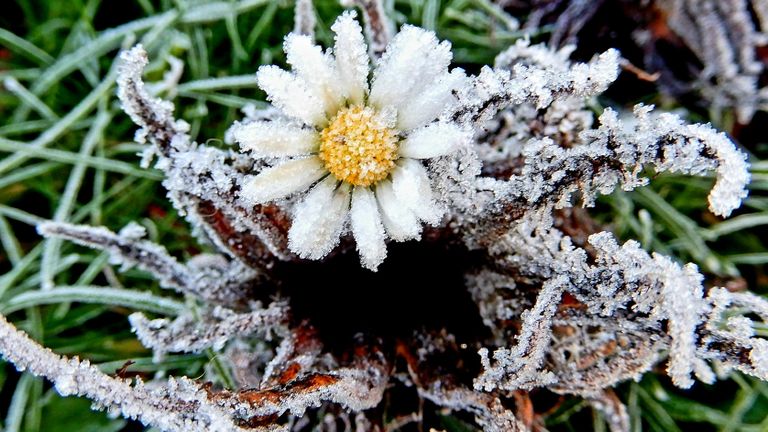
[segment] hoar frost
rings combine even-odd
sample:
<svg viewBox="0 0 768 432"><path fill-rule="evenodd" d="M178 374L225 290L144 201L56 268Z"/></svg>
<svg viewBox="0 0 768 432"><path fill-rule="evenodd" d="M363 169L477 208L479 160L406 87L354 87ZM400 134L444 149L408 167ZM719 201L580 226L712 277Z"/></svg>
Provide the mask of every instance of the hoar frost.
<svg viewBox="0 0 768 432"><path fill-rule="evenodd" d="M372 414L393 385L415 390L419 397L448 410L467 411L485 431L525 431L533 426L520 407L531 403L526 391L537 388L584 397L617 431L628 430L627 410L610 389L623 380L636 379L663 360L674 384L683 387L716 379L710 363L768 379L768 342L753 331L757 322L768 322L768 302L755 295L705 287L696 266L643 250L635 240L619 244L612 234L589 228L585 220L571 237L561 225L579 217L575 197L587 208L598 195L647 185L647 169L691 175L716 174L708 205L713 213L725 217L741 204L749 177L746 158L725 135L706 125L689 125L677 117L639 105L629 114L606 108L596 120L587 104L617 78L619 53L612 49L583 64L568 61L573 46L556 50L521 39L473 77L450 67L452 47L429 31L406 25L393 37L380 0L360 1L367 22L365 34L354 13L346 12L333 23L334 47L325 52L312 41L316 17L309 1L298 3L296 32L286 37L284 47L292 72L264 65L255 77L273 105L261 111L251 107L246 118L229 129L240 151L194 143L186 123L173 117L173 105L150 94L141 77L149 57L140 45L121 54L118 95L124 110L139 127L135 140L148 144L144 160L163 172L169 199L199 237L217 251L180 262L162 247L143 239L144 230L133 224L116 233L105 228L49 222L38 225L39 233L108 252L113 263L148 271L166 288L186 296L188 309L157 318L134 312L128 319L139 340L160 358L167 353L213 350L233 373L234 388L207 387L188 378L132 382L104 374L86 362L52 354L0 317L0 353L19 368L50 379L60 393L89 396L98 408L112 409L165 431L299 430L313 420L351 430L373 430ZM414 329L411 337L392 341L371 333L355 338L341 355L325 345L312 323L292 315L290 300L273 298L278 266L305 272L299 261L348 254L353 237L363 266L375 270L385 259L388 241L429 241L471 253L464 283L492 337L461 344L449 332ZM466 379L464 367L451 364L467 350L479 350L480 375Z"/></svg>

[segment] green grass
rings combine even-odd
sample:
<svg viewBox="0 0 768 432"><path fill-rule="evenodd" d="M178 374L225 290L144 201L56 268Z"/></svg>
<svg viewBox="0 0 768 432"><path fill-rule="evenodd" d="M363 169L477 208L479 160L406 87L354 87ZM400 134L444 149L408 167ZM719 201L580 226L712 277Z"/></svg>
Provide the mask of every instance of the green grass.
<svg viewBox="0 0 768 432"><path fill-rule="evenodd" d="M137 362L130 369L151 376L156 373L201 376L208 364L221 371L213 354L170 355L156 364L129 331L126 316L135 309L171 316L182 307L182 299L168 297L148 275L135 271L116 274L103 254L54 240L41 241L32 226L43 219L108 226L116 230L134 219L147 228L150 239L166 247L182 259L200 251L186 224L167 203L159 172L138 168L139 146L132 143L134 127L116 101L114 59L119 49L141 42L150 52L147 80L158 80L169 67L165 59L172 55L184 61L185 69L175 100L177 115L190 122L195 140L220 139L245 103L262 103L263 95L254 85L253 74L261 63L284 63L281 40L294 26L290 1L245 0L214 2L186 0L140 0L116 7L119 2L80 0L41 2L18 0L4 5L0 24L0 81L5 83L0 100L0 309L25 331L58 353L88 358L110 373L129 360ZM652 187L631 193L616 193L601 200L600 215L622 238L638 238L644 247L697 263L710 277L742 278L759 293L768 290L768 251L764 234L768 220L768 162L755 159L751 197L736 217L720 222L706 214L706 195L713 180L663 176L654 180ZM699 385L692 393L675 390L665 379L649 374L641 382L622 385L618 394L628 404L634 430L673 431L709 425L708 429L727 431L768 431L768 385L738 375L713 387ZM472 73L521 35L504 25L506 17L487 0L419 1L397 1L394 19L428 27L453 43L456 62ZM0 429L6 432L69 431L119 431L127 423L90 410L87 400L60 397L48 384L0 364ZM547 424L557 430L581 430L594 424L599 430L604 422L576 398L547 417ZM340 10L336 1L319 1L318 40L326 45L332 40L329 25ZM446 416L444 423L447 430L469 430L460 420ZM61 288L53 292L40 292L41 283L49 279ZM207 380L226 380L226 373L205 376Z"/></svg>

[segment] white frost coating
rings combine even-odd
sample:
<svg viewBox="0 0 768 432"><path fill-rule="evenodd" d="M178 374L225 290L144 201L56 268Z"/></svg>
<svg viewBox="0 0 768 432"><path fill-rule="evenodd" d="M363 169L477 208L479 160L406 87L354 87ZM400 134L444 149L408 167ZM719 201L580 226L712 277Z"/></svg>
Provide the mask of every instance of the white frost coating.
<svg viewBox="0 0 768 432"><path fill-rule="evenodd" d="M452 386L450 373L431 382L412 380L420 395L445 407L468 410L489 431L517 430L517 422L495 395L518 388L546 387L555 392L584 395L596 406L612 403L604 389L640 376L668 356L668 372L676 385L687 386L696 378L710 383L715 377L707 361L768 379L768 343L760 331L768 316L768 302L756 296L713 288L703 300L701 277L692 266L678 266L672 259L650 255L632 240L620 246L609 232L571 239L553 227L552 208L571 206L570 193L583 195L585 204L619 186L629 189L645 184L645 168L699 175L717 169L718 181L710 197L714 213L725 214L740 203L748 177L743 157L727 139L707 126L687 126L674 116L653 114L648 107L638 107L630 121L607 109L596 127L582 99L597 94L612 72L610 55L586 65L569 65L566 50L554 51L518 44L498 66L469 79L472 89L458 83L461 72L447 73L447 63L428 84L408 94L409 105L387 111L388 124L406 144L393 177L400 177L396 189L390 178L355 190L330 176L307 195L265 206L283 214L265 214L237 194L248 177L292 154L290 148L308 145L309 136L276 136L251 145L251 156L193 143L163 101L150 100L139 80L147 57L139 51L129 55L120 80L123 103L142 128L137 138L158 145L159 167L168 175L164 183L177 207L189 213L199 229L205 217L233 225L228 235L274 227L280 233L215 242L219 249L244 260L202 256L185 265L175 261L163 248L142 240L135 226L117 234L104 229L53 224L40 225L41 232L109 251L116 262L138 265L156 275L163 285L228 308L201 307L194 319L189 314L173 321L132 318L140 339L157 350L234 347L226 341L268 327L287 316L282 311L270 314L248 303L250 288L262 286L246 265L271 261L270 251L292 264L296 256L271 250L243 250L241 246L261 246L258 240L285 239L287 215L293 216L290 241L303 257L324 257L348 230L355 236L363 264L373 268L384 258L386 241L417 238L422 228L419 218L432 222L450 205L449 222L428 234L442 241L459 237L486 259L473 278L473 296L495 339L482 352L484 373L476 383L494 395ZM215 388L204 390L187 380L156 383L140 412L118 405L134 403L123 392L115 405L126 415L154 416L162 430L233 430L230 416L247 425L251 415L296 414L330 401L357 411L378 405L393 368L384 360L347 367L345 361L311 346L318 341L296 334L297 341L283 340L275 357L257 347L261 359L233 361L236 376L259 373L258 366L270 362L264 386L245 394L268 402L245 406ZM473 142L424 162L413 157L442 154L452 145L437 134L416 144L417 134L443 127L433 118L464 131L500 109L508 110L490 121L482 143L488 147L479 160ZM286 44L308 93L323 98L322 84L305 70L338 66L342 63L300 37ZM451 335L441 335L441 342L417 333L418 356L438 356L453 349ZM53 380L61 393L81 393L84 380L70 368ZM267 108L250 119L298 126L306 121ZM347 63L364 94L368 63L357 54ZM287 366L301 368L296 380L272 387ZM14 337L0 326L0 348L21 353L25 348L5 349ZM557 222L580 222L579 213L563 211ZM493 142L517 136L516 152ZM215 213L195 214L197 204L212 202ZM96 390L110 392L117 379L106 377ZM620 405L599 408L611 416L623 417ZM260 335L236 344L267 345ZM360 36L352 18L347 22L352 41ZM102 393L82 392L103 406ZM262 377L238 382L259 383ZM20 369L30 365L17 358ZM34 362L45 356L35 351ZM323 124L311 124L319 133Z"/></svg>
<svg viewBox="0 0 768 432"><path fill-rule="evenodd" d="M434 33L406 24L395 37L387 49L374 72L374 76L371 88L370 99L371 103L380 108L392 106L400 110L409 104L411 99L427 89L432 82L442 76L448 74L447 68L452 56L449 42L439 42Z"/></svg>
<svg viewBox="0 0 768 432"><path fill-rule="evenodd" d="M768 341L763 337L756 336L754 330L755 324L760 323L763 327L768 321L768 300L760 296L747 292L731 292L724 288L712 288L706 297L708 314L705 324L707 333L704 337L697 353L701 357L717 360L725 370L735 369L763 380L768 380ZM757 316L758 321L746 316L750 314ZM740 355L733 355L734 350Z"/></svg>
<svg viewBox="0 0 768 432"><path fill-rule="evenodd" d="M308 89L312 89L323 102L324 108L327 115L331 115L337 111L343 99L342 87L338 78L338 73L334 59L330 54L324 54L319 46L314 45L312 39L306 35L289 34L285 39L284 50L287 55L287 59L297 77L305 83Z"/></svg>
<svg viewBox="0 0 768 432"><path fill-rule="evenodd" d="M38 232L45 237L62 238L87 247L100 249L109 253L111 263L121 265L124 270L134 266L142 270L152 273L159 281L161 287L192 295L206 302L221 303L233 303L236 298L243 295L241 284L247 283L256 277L256 272L243 266L238 262L229 262L220 256L215 260L203 263L200 255L186 265L180 263L161 246L142 239L143 228L131 223L118 234L101 227L86 226L57 222L45 222L37 226Z"/></svg>
<svg viewBox="0 0 768 432"><path fill-rule="evenodd" d="M677 387L688 388L692 386L694 382L691 375L699 361L696 355L696 349L697 337L695 331L700 322L704 307L702 282L703 278L694 264L688 264L682 269L668 258L654 253L653 258L658 267L660 272L658 276L662 284L661 297L661 307L665 309L665 313L669 321L669 333L672 337L669 363L666 371Z"/></svg>
<svg viewBox="0 0 768 432"><path fill-rule="evenodd" d="M137 132L137 137L145 137L148 132L146 118L147 110L158 123L174 124L173 112L174 108L173 103L156 98L151 97L145 89L142 74L148 62L147 54L141 43L130 49L121 53L117 79L118 87L118 96L120 100L122 109L127 113L136 124L142 126L143 133ZM148 102L149 106L145 106L140 102Z"/></svg>
<svg viewBox="0 0 768 432"><path fill-rule="evenodd" d="M530 38L520 38L512 45L498 55L494 60L494 67L498 69L508 69L517 64L535 65L552 71L563 72L569 71L570 63L569 58L572 53L576 49L576 45L567 45L558 49L552 48L545 44L540 44L530 45Z"/></svg>
<svg viewBox="0 0 768 432"><path fill-rule="evenodd" d="M401 159L392 174L393 190L397 199L420 219L425 222L433 225L438 223L440 219L445 213L445 209L433 199L431 188L427 171L418 161L411 159Z"/></svg>
<svg viewBox="0 0 768 432"><path fill-rule="evenodd" d="M311 129L303 128L295 123L281 120L276 120L268 122L258 121L246 124L238 124L232 128L232 135L235 141L239 143L242 150L249 151L255 157L281 157L306 155L316 151L319 144L317 132Z"/></svg>
<svg viewBox="0 0 768 432"><path fill-rule="evenodd" d="M749 165L746 161L746 154L739 151L723 132L717 132L707 125L688 125L691 135L705 143L714 151L718 161L717 174L717 180L708 197L709 207L714 214L724 217L728 217L734 209L739 207L748 194L747 186L750 181Z"/></svg>
<svg viewBox="0 0 768 432"><path fill-rule="evenodd" d="M676 385L687 388L693 383L692 374L705 383L716 378L706 361L715 361L759 377L765 377L767 371L745 354L755 353L755 358L760 358L760 345L764 339L755 338L744 315L753 313L765 322L768 317L768 302L756 296L713 289L707 299L703 298L702 277L693 265L680 266L668 258L655 254L651 256L632 240L619 246L612 235L606 232L591 235L588 240L593 250L594 258L589 258L585 250L574 246L568 238L552 227L552 219L542 213L525 218L506 234L497 238L490 251L497 254L496 271L512 271L521 276L544 280L535 305L522 312L522 327L517 333L517 345L495 350L492 361L486 348L480 352L484 371L476 381L476 387L486 390L500 389L508 391L545 386L557 391L592 396L624 379L635 378L650 369L664 350L668 352L668 373ZM502 307L494 315L519 314L520 304L504 302L502 289L509 284L498 283L496 273L477 274L473 283L485 285L487 290L474 298L486 309ZM561 293L566 293L579 304L574 310L561 302ZM572 358L591 359L575 365ZM742 317L730 320L736 310ZM612 347L615 342L621 345L619 351ZM542 357L545 353L547 361L545 369Z"/></svg>
<svg viewBox="0 0 768 432"><path fill-rule="evenodd" d="M458 125L451 123L447 123L435 122L425 127L415 130L400 144L400 156L415 159L425 159L432 158L449 154L453 152L460 146L468 144L471 138L470 133L463 131Z"/></svg>
<svg viewBox="0 0 768 432"><path fill-rule="evenodd" d="M359 104L363 102L365 96L368 92L369 59L361 27L357 21L355 12L344 12L330 28L335 34L334 54L336 59L336 67L339 75L338 81L343 88L343 94L353 103Z"/></svg>
<svg viewBox="0 0 768 432"><path fill-rule="evenodd" d="M172 321L164 318L151 320L141 313L137 312L128 316L132 329L145 347L153 349L156 355L173 352L192 352L197 353L209 347L220 352L230 339L248 337L257 332L264 336L276 329L285 332L286 319L288 311L286 303L275 303L266 308L255 305L253 310L243 313L237 313L227 308L215 307L201 318L190 314L181 316Z"/></svg>
<svg viewBox="0 0 768 432"><path fill-rule="evenodd" d="M426 89L404 106L401 107L398 113L397 126L402 130L411 130L424 125L438 118L448 105L455 101L454 91L467 87L469 80L462 69L457 68L452 70L449 74L443 74L434 82L429 85Z"/></svg>
<svg viewBox="0 0 768 432"><path fill-rule="evenodd" d="M494 351L492 356L497 365L492 365L488 356L488 350L484 348L479 351L484 372L474 383L475 388L490 391L495 388L518 389L516 388L529 389L539 386L545 386L556 382L556 376L550 371L538 371L543 365L551 337L551 321L568 280L562 276L548 280L542 287L536 300L536 304L522 315L522 329L517 338L517 344L512 348L500 348Z"/></svg>
<svg viewBox="0 0 768 432"><path fill-rule="evenodd" d="M326 118L324 102L318 97L317 93L309 89L306 82L294 75L275 66L261 66L256 74L259 87L267 93L269 100L286 114L296 118L309 125L319 125L326 122Z"/></svg>
<svg viewBox="0 0 768 432"><path fill-rule="evenodd" d="M509 181L509 194L504 200L521 202L538 207L552 205L559 208L571 206L571 196L578 191L584 206L592 206L597 195L611 193L619 184L626 191L647 184L648 178L641 177L644 167L652 165L658 173L667 171L692 175L701 175L716 168L717 181L710 195L710 209L717 215L728 215L747 194L746 185L749 179L745 155L720 133L705 125L687 125L674 115L653 113L651 107L639 105L635 108L633 121L620 121L615 111L607 108L599 118L600 126L596 129L583 130L579 135L580 145L565 149L549 138L531 139L523 151L526 162L520 174L512 176Z"/></svg>
<svg viewBox="0 0 768 432"><path fill-rule="evenodd" d="M401 203L395 195L391 181L385 180L378 184L376 188L376 197L382 212L382 221L389 236L396 241L403 241L420 238L421 226L418 219L414 213Z"/></svg>
<svg viewBox="0 0 768 432"><path fill-rule="evenodd" d="M322 163L316 156L296 159L265 169L257 175L246 180L242 186L242 196L256 204L265 203L277 199L282 198L307 188L321 178L325 173Z"/></svg>
<svg viewBox="0 0 768 432"><path fill-rule="evenodd" d="M748 193L747 186L750 180L746 154L740 151L726 135L713 129L710 125L698 124L688 125L675 115L665 113L653 116L650 108L639 106L635 108L635 115L638 119L637 140L674 142L675 144L664 148L664 160L657 163L657 170L677 172L699 175L716 167L716 182L708 197L710 211L719 216L726 217L739 206ZM645 151L650 152L652 147Z"/></svg>
<svg viewBox="0 0 768 432"><path fill-rule="evenodd" d="M352 194L350 215L352 232L356 240L357 248L360 253L362 264L369 269L375 271L385 258L387 253L385 241L385 233L374 193L369 188L361 187L355 187Z"/></svg>
<svg viewBox="0 0 768 432"><path fill-rule="evenodd" d="M619 68L619 51L611 49L602 53L589 63L578 63L572 66L570 70L565 73L520 65L514 66L512 79L507 85L507 92L515 98L516 94L518 99L532 99L536 101L536 107L541 109L551 104L560 92L564 92L572 96L587 97L603 92L618 76Z"/></svg>
<svg viewBox="0 0 768 432"><path fill-rule="evenodd" d="M619 67L619 52L612 49L599 55L588 63L580 63L573 65L566 65L554 70L547 66L521 62L513 66L511 70L501 69L494 69L484 66L471 85L457 91L459 102L450 117L457 118L462 122L483 124L500 110L510 106L526 103L532 105L538 109L544 109L556 101L576 97L585 99L603 92L618 77Z"/></svg>
<svg viewBox="0 0 768 432"><path fill-rule="evenodd" d="M117 410L124 418L135 419L148 426L171 432L246 432L237 423L231 411L208 399L207 392L188 378L172 379L161 385L146 385L139 379L132 385L130 380L115 378L102 372L87 361L60 356L34 342L25 334L17 330L0 314L0 354L19 369L50 380L60 394L86 396L94 402L94 407L103 410Z"/></svg>
<svg viewBox="0 0 768 432"><path fill-rule="evenodd" d="M329 176L314 187L296 207L292 225L289 231L288 238L290 248L303 258L314 259L319 259L326 255L338 244L340 236L344 227L349 209L350 193L350 187L344 183L337 187L337 181L333 176Z"/></svg>

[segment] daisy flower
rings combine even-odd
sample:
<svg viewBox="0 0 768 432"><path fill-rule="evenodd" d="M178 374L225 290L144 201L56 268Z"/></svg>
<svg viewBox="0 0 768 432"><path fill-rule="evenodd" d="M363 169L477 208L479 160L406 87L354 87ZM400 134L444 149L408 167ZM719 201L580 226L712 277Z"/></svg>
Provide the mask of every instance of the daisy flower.
<svg viewBox="0 0 768 432"><path fill-rule="evenodd" d="M262 66L257 73L258 85L284 116L270 121L259 121L234 127L233 135L243 151L248 151L253 157L270 161L271 166L246 179L241 186L241 196L257 205L308 191L294 207L288 238L289 248L303 258L321 259L337 245L341 236L351 229L364 266L374 271L386 257L386 239L401 241L420 238L422 223L438 224L447 209L433 196L429 175L422 161L449 154L470 140L472 134L453 122L438 120L439 114L454 99L453 92L465 84L467 79L461 69L447 70L452 57L449 43L438 41L434 33L406 24L395 37L376 64L369 87L370 61L362 30L353 12L345 12L331 27L335 35L334 49L324 52L306 35L288 34L284 47L292 72L273 66Z"/></svg>

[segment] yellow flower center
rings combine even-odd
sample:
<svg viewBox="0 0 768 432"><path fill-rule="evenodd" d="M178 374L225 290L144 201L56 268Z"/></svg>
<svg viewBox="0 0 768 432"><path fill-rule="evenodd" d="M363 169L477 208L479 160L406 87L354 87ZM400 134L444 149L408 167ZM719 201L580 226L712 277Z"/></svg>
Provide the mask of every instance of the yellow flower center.
<svg viewBox="0 0 768 432"><path fill-rule="evenodd" d="M376 113L372 108L356 105L341 109L320 134L321 139L319 157L324 163L326 168L338 179L356 186L369 186L385 179L395 165L395 161L398 157L397 133L392 129L387 127L377 118Z"/></svg>

